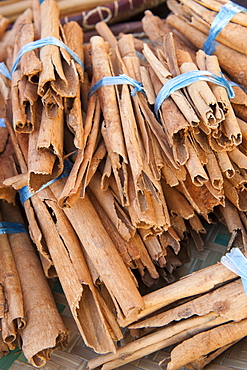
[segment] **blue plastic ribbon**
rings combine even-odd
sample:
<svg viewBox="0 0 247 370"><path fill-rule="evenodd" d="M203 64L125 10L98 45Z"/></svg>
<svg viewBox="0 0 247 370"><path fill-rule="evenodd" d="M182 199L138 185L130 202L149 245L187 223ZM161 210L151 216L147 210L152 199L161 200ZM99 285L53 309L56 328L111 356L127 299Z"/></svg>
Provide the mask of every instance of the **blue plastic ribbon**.
<svg viewBox="0 0 247 370"><path fill-rule="evenodd" d="M6 128L5 122L4 118L0 118L0 127L2 127Z"/></svg>
<svg viewBox="0 0 247 370"><path fill-rule="evenodd" d="M76 53L72 51L69 47L60 40L52 36L49 36L29 43L24 45L20 50L10 72L4 62L0 62L0 73L7 77L7 78L11 80L13 72L15 71L19 63L21 58L26 52L49 45L54 45L59 47L65 49L78 64L84 69L84 65L83 63Z"/></svg>
<svg viewBox="0 0 247 370"><path fill-rule="evenodd" d="M90 96L103 86L116 85L129 84L133 86L134 88L131 92L131 96L135 96L137 92L142 91L140 92L144 92L144 88L142 84L136 80L124 74L122 74L118 76L112 76L104 77L95 83L91 88L88 95Z"/></svg>
<svg viewBox="0 0 247 370"><path fill-rule="evenodd" d="M6 234L19 233L23 233L23 232L27 233L27 229L26 228L23 224L19 223L11 222L0 222L0 234Z"/></svg>
<svg viewBox="0 0 247 370"><path fill-rule="evenodd" d="M247 259L239 249L240 248L232 248L231 252L227 253L226 255L222 257L220 262L230 270L236 274L240 276L243 284L244 290L247 296Z"/></svg>
<svg viewBox="0 0 247 370"><path fill-rule="evenodd" d="M188 86L193 83L199 81L205 81L220 85L226 88L229 98L230 99L234 97L235 95L234 91L231 85L224 77L220 77L206 70L197 70L193 71L186 72L171 79L164 85L157 96L155 101L154 108L156 116L158 116L158 111L162 104L164 100L170 96L173 93L178 90Z"/></svg>
<svg viewBox="0 0 247 370"><path fill-rule="evenodd" d="M12 79L12 78L11 74L6 65L4 62L0 62L0 73L6 77L10 80Z"/></svg>
<svg viewBox="0 0 247 370"><path fill-rule="evenodd" d="M36 192L32 193L29 191L28 185L26 185L20 189L19 190L19 194L21 203L24 204L24 202L40 191L44 189L49 186L56 181L63 178L68 177L72 167L72 163L68 161L65 161L64 164L64 169L63 173L59 176L57 178L53 179L45 184L38 190Z"/></svg>
<svg viewBox="0 0 247 370"><path fill-rule="evenodd" d="M83 62L81 60L76 53L75 53L65 44L60 40L52 36L49 36L29 43L24 45L20 50L14 63L11 72L11 74L16 70L17 66L20 61L21 58L26 52L49 45L54 45L62 48L66 50L77 63L83 68L84 68Z"/></svg>
<svg viewBox="0 0 247 370"><path fill-rule="evenodd" d="M210 55L214 53L216 49L217 43L215 40L224 27L226 26L233 17L236 14L240 12L246 12L247 10L246 8L239 5L230 1L223 5L218 13L214 19L211 25L208 37L204 44L203 49L204 50L206 54Z"/></svg>

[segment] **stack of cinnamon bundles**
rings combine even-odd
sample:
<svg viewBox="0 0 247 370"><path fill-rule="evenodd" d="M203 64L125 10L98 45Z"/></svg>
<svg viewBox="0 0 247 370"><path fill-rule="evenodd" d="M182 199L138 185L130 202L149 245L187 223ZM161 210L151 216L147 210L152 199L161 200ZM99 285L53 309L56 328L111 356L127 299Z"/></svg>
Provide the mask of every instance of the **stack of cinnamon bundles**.
<svg viewBox="0 0 247 370"><path fill-rule="evenodd" d="M226 252L236 247L246 254L247 236L247 133L245 80L237 81L242 86L228 82L235 77L223 66L219 55L208 55L198 46L181 35L168 20L164 21L146 10L142 23L145 39L141 40L130 34L122 34L116 38L104 21L96 24L97 35L85 44L83 30L75 21L61 25L58 4L53 0L45 0L40 5L37 1L17 18L12 28L4 33L0 42L0 57L11 75L0 75L1 116L7 127L1 127L0 156L2 171L0 179L1 215L3 221L25 223L19 213L24 212L29 233L8 233L0 235L4 248L0 248L0 261L9 260L16 282L11 285L7 280L6 266L0 264L0 329L2 354L19 344L28 360L37 367L43 367L52 350L66 345L67 331L62 325L60 316L50 317L57 325L38 330L31 317L29 305L36 309L43 323L42 310L51 311L50 304L40 303L45 299L41 285L47 279L58 278L83 341L100 356L88 363L90 369L113 369L165 347L175 345L170 357L161 362L161 368L172 370L185 366L190 369L201 369L216 356L247 334L247 299L239 276L220 263L211 266L178 280L177 269L190 261L192 245L203 253L205 236L211 225L219 222L225 224L230 234ZM26 351L25 327L35 331L42 330L48 342L41 342L41 347ZM29 253L35 255L36 273L43 282L31 277L31 268L24 268L19 256L29 260ZM21 312L12 317L9 293L13 300L22 299ZM245 66L234 58L239 77L245 75ZM186 0L186 15L178 16L188 18L190 0ZM34 279L38 285L36 296L34 287L28 286ZM5 335L6 320L13 331ZM36 339L28 337L30 347ZM176 9L185 8L176 3Z"/></svg>

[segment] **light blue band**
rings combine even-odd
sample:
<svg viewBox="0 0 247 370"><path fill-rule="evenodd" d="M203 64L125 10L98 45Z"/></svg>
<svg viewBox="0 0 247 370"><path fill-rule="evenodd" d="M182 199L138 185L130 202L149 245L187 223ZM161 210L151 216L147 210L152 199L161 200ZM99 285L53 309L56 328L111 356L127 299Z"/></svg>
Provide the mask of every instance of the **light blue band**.
<svg viewBox="0 0 247 370"><path fill-rule="evenodd" d="M222 30L229 22L233 17L236 14L240 12L246 12L247 10L246 8L234 3L230 1L222 6L220 10L214 19L211 25L208 37L204 44L203 49L204 50L206 54L210 55L214 53L216 49L217 43L215 40L218 35Z"/></svg>
<svg viewBox="0 0 247 370"><path fill-rule="evenodd" d="M65 44L60 40L54 37L50 36L29 43L24 45L20 50L14 63L11 71L11 75L16 69L18 64L19 63L21 58L26 52L49 45L54 45L62 48L66 50L77 63L83 68L84 68L83 62L81 60L76 53L75 53Z"/></svg>
<svg viewBox="0 0 247 370"><path fill-rule="evenodd" d="M0 118L0 127L2 127L6 128L5 122L4 118Z"/></svg>
<svg viewBox="0 0 247 370"><path fill-rule="evenodd" d="M232 248L231 252L222 257L220 262L230 270L241 277L245 293L246 293L247 296L247 260L246 258L241 251L237 248Z"/></svg>
<svg viewBox="0 0 247 370"><path fill-rule="evenodd" d="M4 62L0 62L0 73L7 77L10 80L12 80L12 75L13 73L16 69L19 63L21 58L26 52L49 45L54 45L62 48L66 50L77 63L84 69L84 65L83 63L76 53L75 53L65 44L60 40L54 37L50 36L29 43L24 45L20 50L10 72Z"/></svg>
<svg viewBox="0 0 247 370"><path fill-rule="evenodd" d="M0 73L6 77L10 80L12 79L12 78L11 74L6 65L4 62L0 62Z"/></svg>
<svg viewBox="0 0 247 370"><path fill-rule="evenodd" d="M136 80L124 74L122 74L118 76L112 76L104 77L93 85L89 92L89 97L94 93L100 88L103 86L116 85L129 84L133 86L134 88L131 93L132 96L135 96L137 92L142 91L140 92L144 92L144 89L142 84Z"/></svg>
<svg viewBox="0 0 247 370"><path fill-rule="evenodd" d="M205 81L220 85L226 88L229 98L230 99L234 97L235 95L234 91L231 85L224 77L220 77L206 70L197 70L193 71L186 72L171 79L163 86L156 98L154 106L155 113L158 118L158 111L162 104L164 100L170 96L171 94L180 89L186 87L195 82L200 81Z"/></svg>
<svg viewBox="0 0 247 370"><path fill-rule="evenodd" d="M25 186L20 189L19 190L19 194L21 203L24 204L24 202L40 191L49 186L53 183L58 180L69 176L72 167L72 163L67 160L64 163L64 170L62 174L58 177L48 182L42 186L39 190L34 193L31 193L29 190L28 185Z"/></svg>
<svg viewBox="0 0 247 370"><path fill-rule="evenodd" d="M27 233L27 229L26 228L23 224L19 223L11 222L0 222L0 234L6 234L19 233L23 233L23 232Z"/></svg>

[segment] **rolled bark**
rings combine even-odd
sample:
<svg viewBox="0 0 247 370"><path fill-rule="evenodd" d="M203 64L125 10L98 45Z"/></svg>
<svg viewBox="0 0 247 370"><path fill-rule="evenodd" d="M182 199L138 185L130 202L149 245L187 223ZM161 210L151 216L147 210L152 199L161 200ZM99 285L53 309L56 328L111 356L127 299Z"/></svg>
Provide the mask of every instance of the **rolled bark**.
<svg viewBox="0 0 247 370"><path fill-rule="evenodd" d="M19 276L23 297L26 326L20 332L22 340L22 344L21 348L25 356L30 363L37 367L42 367L50 357L50 353L54 350L58 348L62 349L66 346L68 338L68 334L63 323L60 315L58 311L47 281L42 270L40 263L30 239L28 233L16 233L8 236L14 258ZM1 203L1 208L3 212L5 221L23 223L23 220L19 209L15 206L5 203Z"/></svg>

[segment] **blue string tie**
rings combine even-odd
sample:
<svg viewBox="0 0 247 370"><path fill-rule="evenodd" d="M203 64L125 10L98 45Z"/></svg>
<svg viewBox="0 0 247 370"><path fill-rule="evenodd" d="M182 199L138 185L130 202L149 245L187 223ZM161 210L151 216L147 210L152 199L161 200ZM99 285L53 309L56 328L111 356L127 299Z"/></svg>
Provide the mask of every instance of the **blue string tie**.
<svg viewBox="0 0 247 370"><path fill-rule="evenodd" d="M228 24L235 14L236 14L240 12L246 12L247 10L246 8L239 5L235 3L230 1L223 5L218 13L214 19L211 25L208 37L204 44L202 49L206 54L210 55L214 53L216 49L217 46L217 42L215 40L224 27Z"/></svg>
<svg viewBox="0 0 247 370"><path fill-rule="evenodd" d="M125 74L122 74L118 76L110 76L104 77L95 83L91 88L88 95L89 97L94 93L100 88L104 86L128 84L133 86L134 88L131 92L132 97L136 96L137 92L144 92L144 88L142 84L136 80L130 77Z"/></svg>
<svg viewBox="0 0 247 370"><path fill-rule="evenodd" d="M205 81L209 82L225 87L227 91L229 99L233 98L235 95L232 85L226 78L217 76L209 71L205 70L197 70L193 71L186 72L171 79L164 85L158 94L155 101L154 108L155 113L158 118L158 112L164 100L170 96L173 93L178 90L188 86L195 82L200 81Z"/></svg>
<svg viewBox="0 0 247 370"><path fill-rule="evenodd" d="M63 173L59 176L57 178L53 179L45 184L38 190L36 192L32 193L29 191L28 185L26 185L17 191L19 191L20 200L23 205L24 203L24 202L42 190L49 186L56 181L69 176L72 166L73 166L72 163L67 160L64 163L64 168Z"/></svg>
<svg viewBox="0 0 247 370"><path fill-rule="evenodd" d="M6 128L5 122L4 118L0 118L0 127Z"/></svg>
<svg viewBox="0 0 247 370"><path fill-rule="evenodd" d="M0 222L0 234L6 234L21 233L25 232L26 233L28 232L26 228L23 224L19 223L11 222Z"/></svg>
<svg viewBox="0 0 247 370"><path fill-rule="evenodd" d="M60 40L52 36L48 36L48 37L43 38L29 43L24 45L20 50L12 67L11 71L9 71L6 65L2 61L0 64L0 73L4 75L9 79L10 79L11 81L13 72L15 71L19 63L22 56L27 52L49 45L54 45L59 47L65 49L76 62L84 69L84 65L83 63L76 53L71 50L67 45Z"/></svg>
<svg viewBox="0 0 247 370"><path fill-rule="evenodd" d="M247 296L247 260L243 253L241 252L239 248L232 248L231 252L227 253L226 255L222 257L220 262L230 270L236 274L240 276L242 281L244 290Z"/></svg>

